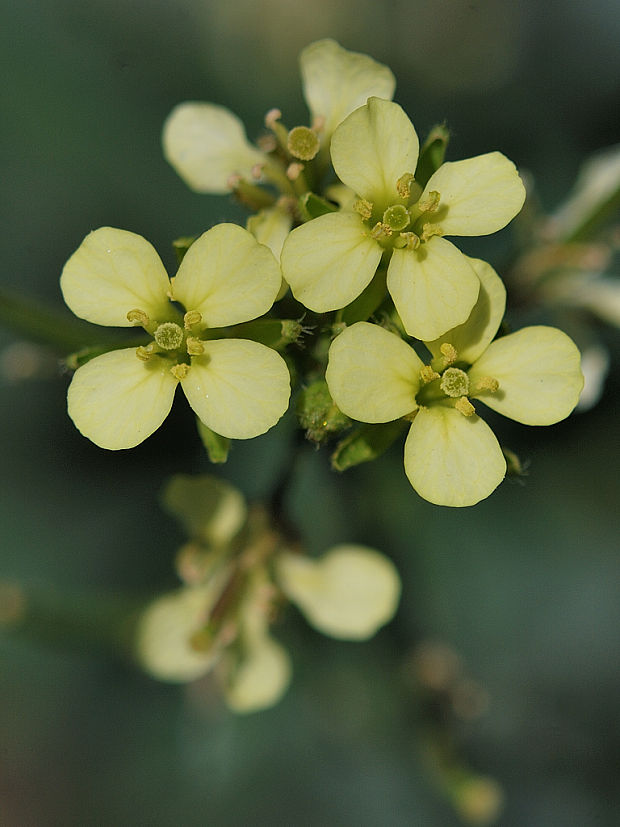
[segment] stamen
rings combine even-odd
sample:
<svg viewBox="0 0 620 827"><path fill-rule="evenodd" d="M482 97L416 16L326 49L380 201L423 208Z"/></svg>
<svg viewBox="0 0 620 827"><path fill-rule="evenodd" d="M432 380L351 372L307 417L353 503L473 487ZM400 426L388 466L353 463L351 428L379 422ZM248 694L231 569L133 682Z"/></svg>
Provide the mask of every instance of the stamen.
<svg viewBox="0 0 620 827"><path fill-rule="evenodd" d="M170 368L170 371L175 378L180 381L186 378L186 377L189 372L190 368L189 364L181 363L175 365Z"/></svg>
<svg viewBox="0 0 620 827"><path fill-rule="evenodd" d="M449 343L442 343L440 347L440 351L443 356L445 361L447 365L453 364L458 358L458 353L454 346Z"/></svg>
<svg viewBox="0 0 620 827"><path fill-rule="evenodd" d="M437 191L430 191L425 199L417 203L418 209L422 212L434 212L438 209L440 200L440 193Z"/></svg>
<svg viewBox="0 0 620 827"><path fill-rule="evenodd" d="M292 181L294 181L298 179L304 168L304 164L293 162L287 167L286 172L287 178Z"/></svg>
<svg viewBox="0 0 620 827"><path fill-rule="evenodd" d="M320 148L319 138L315 132L307 127L303 126L299 126L292 129L288 135L287 145L290 153L295 157L304 161L310 161L316 156Z"/></svg>
<svg viewBox="0 0 620 827"><path fill-rule="evenodd" d="M313 131L318 132L316 133L323 131L325 125L326 119L324 115L316 115L313 119L311 127Z"/></svg>
<svg viewBox="0 0 620 827"><path fill-rule="evenodd" d="M165 350L174 350L180 347L184 338L183 330L175 323L169 321L159 325L154 334L154 339L158 346Z"/></svg>
<svg viewBox="0 0 620 827"><path fill-rule="evenodd" d="M429 241L432 237L436 236L443 237L443 231L439 225L430 223L425 223L423 226L423 231L421 235L422 240L425 242Z"/></svg>
<svg viewBox="0 0 620 827"><path fill-rule="evenodd" d="M418 249L420 245L420 239L414 232L402 232L394 242L394 247L400 249L405 249L413 251Z"/></svg>
<svg viewBox="0 0 620 827"><path fill-rule="evenodd" d="M432 381L439 378L439 374L429 365L425 365L420 371L420 376L423 383L427 384Z"/></svg>
<svg viewBox="0 0 620 827"><path fill-rule="evenodd" d="M388 238L392 235L392 229L386 224L379 222L377 222L370 232L370 236L374 239L378 241Z"/></svg>
<svg viewBox="0 0 620 827"><path fill-rule="evenodd" d="M372 203L365 199L358 199L353 203L353 208L365 221L371 217L373 205Z"/></svg>
<svg viewBox="0 0 620 827"><path fill-rule="evenodd" d="M274 151L277 146L277 141L273 135L268 134L266 135L261 135L257 140L257 145L263 152L267 154Z"/></svg>
<svg viewBox="0 0 620 827"><path fill-rule="evenodd" d="M263 170L264 164L260 163L252 165L251 172L252 178L257 181L261 179L263 174Z"/></svg>
<svg viewBox="0 0 620 827"><path fill-rule="evenodd" d="M440 386L442 391L448 396L453 398L460 397L466 397L469 392L469 378L465 372L457 368L448 368L442 375Z"/></svg>
<svg viewBox="0 0 620 827"><path fill-rule="evenodd" d="M184 326L186 330L190 329L193 326L200 323L202 320L202 316L199 311L193 310L185 313L184 318Z"/></svg>
<svg viewBox="0 0 620 827"><path fill-rule="evenodd" d="M411 196L411 185L415 182L414 174L406 172L397 180L396 186L398 193L402 198L407 199Z"/></svg>
<svg viewBox="0 0 620 827"><path fill-rule="evenodd" d="M464 396L457 400L455 404L455 408L463 415L468 417L475 414L475 409L473 405L467 397Z"/></svg>
<svg viewBox="0 0 620 827"><path fill-rule="evenodd" d="M242 179L242 177L237 173L232 173L227 179L227 185L231 190L235 190L239 185Z"/></svg>
<svg viewBox="0 0 620 827"><path fill-rule="evenodd" d="M479 379L476 383L475 388L476 391L488 391L492 393L496 392L499 388L499 382L495 378L488 376L484 376Z"/></svg>
<svg viewBox="0 0 620 827"><path fill-rule="evenodd" d="M150 321L149 316L143 311L139 309L133 309L128 312L126 317L128 321L145 327L149 325Z"/></svg>
<svg viewBox="0 0 620 827"><path fill-rule="evenodd" d="M148 362L152 355L153 355L151 345L145 346L139 346L136 350L136 354L137 358L144 362Z"/></svg>
<svg viewBox="0 0 620 827"><path fill-rule="evenodd" d="M203 343L198 339L194 337L188 337L186 341L187 353L191 356L198 356L203 354L205 349Z"/></svg>
<svg viewBox="0 0 620 827"><path fill-rule="evenodd" d="M266 113L264 121L266 128L273 130L277 122L281 119L282 115L282 111L276 108L272 108Z"/></svg>

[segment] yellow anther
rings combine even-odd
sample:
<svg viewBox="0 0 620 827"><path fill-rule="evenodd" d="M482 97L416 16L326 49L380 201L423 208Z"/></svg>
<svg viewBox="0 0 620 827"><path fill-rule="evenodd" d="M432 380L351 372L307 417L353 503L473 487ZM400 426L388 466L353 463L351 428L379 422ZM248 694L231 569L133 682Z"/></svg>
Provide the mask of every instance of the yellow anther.
<svg viewBox="0 0 620 827"><path fill-rule="evenodd" d="M317 134L309 128L304 126L299 126L292 129L288 135L287 146L289 151L294 157L304 161L310 161L316 156L320 148L320 143Z"/></svg>
<svg viewBox="0 0 620 827"><path fill-rule="evenodd" d="M277 146L277 141L273 135L261 135L257 140L257 145L263 152L267 154L274 151Z"/></svg>
<svg viewBox="0 0 620 827"><path fill-rule="evenodd" d="M188 337L186 341L187 353L191 356L198 356L203 354L205 349L203 343L198 339L194 337Z"/></svg>
<svg viewBox="0 0 620 827"><path fill-rule="evenodd" d="M304 168L303 164L297 162L293 162L287 167L286 171L286 175L289 180L294 181L298 179Z"/></svg>
<svg viewBox="0 0 620 827"><path fill-rule="evenodd" d="M438 209L440 200L440 193L437 191L430 191L427 196L423 201L418 202L417 206L420 212L433 212Z"/></svg>
<svg viewBox="0 0 620 827"><path fill-rule="evenodd" d="M426 384L434 380L439 378L439 374L429 365L426 365L421 368L420 373L421 380Z"/></svg>
<svg viewBox="0 0 620 827"><path fill-rule="evenodd" d="M417 250L420 245L420 239L414 232L401 232L397 239L395 240L394 245L397 249Z"/></svg>
<svg viewBox="0 0 620 827"><path fill-rule="evenodd" d="M495 378L488 376L484 376L479 379L476 383L475 388L476 391L488 391L492 393L496 392L499 388L499 382Z"/></svg>
<svg viewBox="0 0 620 827"><path fill-rule="evenodd" d="M199 311L193 310L185 313L184 318L184 326L187 331L193 326L200 323L202 320L202 315Z"/></svg>
<svg viewBox="0 0 620 827"><path fill-rule="evenodd" d="M190 369L189 365L184 363L180 363L175 365L170 368L170 371L175 378L180 381L185 379Z"/></svg>
<svg viewBox="0 0 620 827"><path fill-rule="evenodd" d="M422 240L426 242L431 238L435 236L443 237L443 231L439 225L430 223L425 223L423 226L423 230L421 236Z"/></svg>
<svg viewBox="0 0 620 827"><path fill-rule="evenodd" d="M473 415L475 413L475 409L473 405L467 397L463 396L455 402L455 408L463 415L468 417Z"/></svg>
<svg viewBox="0 0 620 827"><path fill-rule="evenodd" d="M402 198L406 199L410 197L411 193L411 186L415 180L414 175L410 173L405 173L397 180L396 186L398 193Z"/></svg>
<svg viewBox="0 0 620 827"><path fill-rule="evenodd" d="M453 364L458 358L458 353L454 346L449 343L442 343L440 347L440 351L447 365Z"/></svg>
<svg viewBox="0 0 620 827"><path fill-rule="evenodd" d="M153 353L152 344L147 346L139 346L136 350L136 354L137 358L144 362L148 361L152 357Z"/></svg>
<svg viewBox="0 0 620 827"><path fill-rule="evenodd" d="M251 169L251 174L253 179L258 181L262 178L264 165L260 162L253 165ZM242 179L240 179L238 183L240 184Z"/></svg>
<svg viewBox="0 0 620 827"><path fill-rule="evenodd" d="M139 309L133 309L128 312L126 317L129 322L134 323L140 325L144 327L148 326L150 322L149 316L143 311Z"/></svg>
<svg viewBox="0 0 620 827"><path fill-rule="evenodd" d="M277 122L281 119L282 115L282 111L276 108L272 108L266 113L264 121L266 127L273 130Z"/></svg>
<svg viewBox="0 0 620 827"><path fill-rule="evenodd" d="M374 239L378 241L388 238L392 235L392 229L388 225L381 222L377 222L370 232L370 236Z"/></svg>
<svg viewBox="0 0 620 827"><path fill-rule="evenodd" d="M373 205L372 203L365 199L357 199L353 205L353 209L365 220L369 219L372 213Z"/></svg>

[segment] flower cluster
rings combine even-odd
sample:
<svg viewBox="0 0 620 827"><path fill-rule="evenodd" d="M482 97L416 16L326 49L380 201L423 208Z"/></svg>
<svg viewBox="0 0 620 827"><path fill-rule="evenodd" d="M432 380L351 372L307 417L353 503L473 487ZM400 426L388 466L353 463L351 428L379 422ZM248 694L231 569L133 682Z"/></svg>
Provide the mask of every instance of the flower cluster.
<svg viewBox="0 0 620 827"><path fill-rule="evenodd" d="M312 626L327 635L344 640L366 640L394 615L400 595L400 580L393 564L376 550L356 545L339 545L327 551L321 558L312 559L278 532L262 509L249 509L239 491L216 478L175 476L164 492L164 506L179 519L191 540L180 550L177 568L184 585L179 590L157 598L142 611L136 632L136 654L143 668L160 680L188 683L212 671L216 674L228 705L236 712L252 712L275 704L287 688L291 674L291 659L282 645L270 635L270 628L288 601L294 603Z"/></svg>
<svg viewBox="0 0 620 827"><path fill-rule="evenodd" d="M166 157L191 188L204 193L232 193L253 211L245 228L223 223L180 245L185 252L175 279L170 280L149 242L131 233L105 227L90 234L66 265L60 282L66 302L78 316L100 325L141 327L149 337L135 346L105 352L79 366L68 392L69 413L80 431L104 449L133 448L163 423L179 383L205 430L217 437L247 439L268 431L288 409L291 377L301 424L316 443L329 442L356 421L369 424L363 435L368 451L349 451L358 431L338 443L334 457L347 448L347 462L334 462L337 468L377 456L409 422L404 469L414 489L429 502L453 506L471 505L490 494L506 474L504 454L492 432L478 415L474 400L528 425L552 424L567 416L577 403L582 384L578 351L565 334L549 327L532 327L495 340L506 308L503 284L489 265L462 253L447 237L478 236L498 232L514 218L524 203L525 189L513 163L497 151L454 162L444 162L447 130L437 127L421 145L412 122L392 98L396 82L390 70L366 56L350 52L327 39L308 46L301 54L302 86L312 119L309 126L284 127L280 110L271 110L264 120L269 133L250 145L240 120L225 108L208 103L181 103L166 121L162 140ZM371 428L391 423L398 425L375 439ZM291 335L266 333L290 324Z"/></svg>

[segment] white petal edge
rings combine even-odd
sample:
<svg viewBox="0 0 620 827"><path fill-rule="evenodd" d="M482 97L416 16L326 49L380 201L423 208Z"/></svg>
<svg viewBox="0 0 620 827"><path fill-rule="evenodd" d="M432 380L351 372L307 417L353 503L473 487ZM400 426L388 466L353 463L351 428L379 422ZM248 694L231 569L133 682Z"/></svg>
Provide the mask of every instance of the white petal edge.
<svg viewBox="0 0 620 827"><path fill-rule="evenodd" d="M567 417L576 406L583 386L583 377L580 367L580 353L573 341L560 330L545 326L532 326L495 340L469 371L470 385L474 385L482 377L489 376L498 380L500 389L494 393L484 392L479 397L488 407L516 421L530 425L551 425Z"/></svg>
<svg viewBox="0 0 620 827"><path fill-rule="evenodd" d="M431 408L421 408L413 422L405 444L404 464L406 474L412 486L421 497L434 504L453 507L471 506L488 497L503 480L506 470L506 465L499 443L489 426L475 414L467 417L451 407L436 405Z"/></svg>
<svg viewBox="0 0 620 827"><path fill-rule="evenodd" d="M331 155L334 168L340 180L360 196L384 209L393 204L402 202L397 189L397 183L402 174L415 172L419 150L419 141L415 130L405 111L397 104L372 96L366 104L349 115L334 132L331 144Z"/></svg>
<svg viewBox="0 0 620 827"><path fill-rule="evenodd" d="M382 250L378 243L368 235L367 228L358 213L337 212L318 217L292 231L284 243L281 256L282 273L295 298L306 307L316 312L325 312L343 308L355 299L371 281L381 260Z"/></svg>
<svg viewBox="0 0 620 827"><path fill-rule="evenodd" d="M266 162L266 156L247 141L245 130L240 119L224 107L204 102L186 102L175 106L164 124L162 139L165 158L190 188L200 193L224 194L231 191L229 180L235 174L251 180L253 166Z"/></svg>
<svg viewBox="0 0 620 827"><path fill-rule="evenodd" d="M417 406L415 398L420 382L420 372L423 364L413 349L398 336L376 325L365 322L358 322L347 328L337 336L330 347L326 378L330 393L336 404L346 415L363 422L376 423L393 421L413 411Z"/></svg>
<svg viewBox="0 0 620 827"><path fill-rule="evenodd" d="M170 373L170 362L155 356L146 363L137 358L135 347L108 352L91 360L77 370L68 389L68 413L79 431L99 447L110 450L128 449L137 446L160 427L171 409L178 380Z"/></svg>
<svg viewBox="0 0 620 827"><path fill-rule="evenodd" d="M335 128L355 109L365 104L369 97L374 96L385 99L391 99L394 93L396 82L393 74L389 68L364 54L348 51L330 38L311 43L300 53L300 66L304 96L313 119L322 116L325 120L321 134L323 142L328 142Z"/></svg>
<svg viewBox="0 0 620 827"><path fill-rule="evenodd" d="M134 324L127 319L127 313L134 309L144 310L152 319L160 321L172 318L173 309L167 295L170 288L169 278L158 254L149 242L141 236L125 230L107 227L102 227L88 234L76 251L65 264L61 277L60 284L64 299L69 308L79 317L99 325L128 327Z"/></svg>
<svg viewBox="0 0 620 827"><path fill-rule="evenodd" d="M514 164L498 151L455 162L445 162L429 179L421 199L425 199L432 190L440 193L439 208L436 219L445 235L478 236L496 232L508 224L520 211L525 199L525 189Z"/></svg>
<svg viewBox="0 0 620 827"><path fill-rule="evenodd" d="M259 243L249 231L235 224L223 223L215 226L200 236L191 246L183 258L173 285L174 298L183 304L187 311L197 311L201 313L203 323L210 327L228 326L257 318L270 309L280 288L281 282L280 268L271 251L265 246Z"/></svg>
<svg viewBox="0 0 620 827"><path fill-rule="evenodd" d="M469 316L479 294L480 282L468 258L446 239L434 237L415 251L394 249L388 268L387 286L407 333L424 341L437 339L446 331L464 322Z"/></svg>
<svg viewBox="0 0 620 827"><path fill-rule="evenodd" d="M469 263L476 273L480 281L480 291L475 305L466 322L448 331L434 341L424 342L434 357L440 356L442 343L450 343L458 352L458 361L473 364L489 345L499 328L504 315L506 302L506 290L501 279L490 265L484 261L467 257Z"/></svg>
<svg viewBox="0 0 620 827"><path fill-rule="evenodd" d="M280 584L284 592L299 608L312 626L323 633L339 639L352 640L364 640L373 636L379 628L391 620L397 608L401 589L400 579L394 564L384 555L371 548L355 545L335 546L322 557L315 560L301 555L283 554L278 561L277 571Z"/></svg>
<svg viewBox="0 0 620 827"><path fill-rule="evenodd" d="M234 339L204 341L205 352L203 356L192 358L189 372L181 382L183 389L191 407L205 425L222 436L235 439L249 439L264 433L277 423L287 408L290 395L290 375L284 359L274 350L262 344L250 340Z"/></svg>

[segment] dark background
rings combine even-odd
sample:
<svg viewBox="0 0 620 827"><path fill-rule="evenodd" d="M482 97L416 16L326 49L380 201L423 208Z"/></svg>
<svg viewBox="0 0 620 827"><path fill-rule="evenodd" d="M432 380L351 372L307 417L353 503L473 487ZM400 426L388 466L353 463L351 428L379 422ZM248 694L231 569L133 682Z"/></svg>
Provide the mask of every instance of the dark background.
<svg viewBox="0 0 620 827"><path fill-rule="evenodd" d="M288 498L312 553L344 540L371 543L394 557L404 578L402 602L396 620L368 644L342 644L313 633L292 610L275 634L290 647L295 669L293 685L279 707L253 716L233 717L207 683L184 689L156 683L107 651L49 646L5 633L0 640L0 825L364 825L457 825L459 821L434 787L426 767L418 708L402 672L412 647L426 638L452 645L491 698L487 713L456 731L464 761L500 782L507 798L500 824L514 827L584 827L618 824L620 559L617 541L619 338L613 331L602 332L615 360L599 406L550 429L531 429L496 418L501 440L531 463L523 485L508 481L488 500L473 509L441 509L421 501L405 480L399 447L374 464L333 476L324 453L304 452ZM58 278L64 262L90 230L106 224L138 232L150 240L173 270L172 238L204 230L219 220L244 220L244 212L227 199L189 192L162 158L159 140L164 117L181 100L211 100L240 114L252 137L260 132L264 112L278 105L290 126L307 121L297 73L297 53L310 41L327 36L389 64L397 77L396 99L408 112L421 135L444 118L453 131L450 159L499 149L535 176L541 201L549 211L569 192L579 162L591 151L618 141L620 14L613 2L387 2L155 0L4 1L2 11L2 284L61 308ZM44 360L31 381L16 380L6 369L0 378L0 577L53 592L147 596L175 585L171 561L183 537L156 502L168 474L208 471L190 414L180 403L160 432L132 452L105 453L81 437L65 414L66 377ZM285 422L264 437L236 447L221 472L255 498L269 490L285 454L290 429ZM0 330L0 347L14 345L15 336ZM488 246L470 252L501 250L501 235Z"/></svg>

